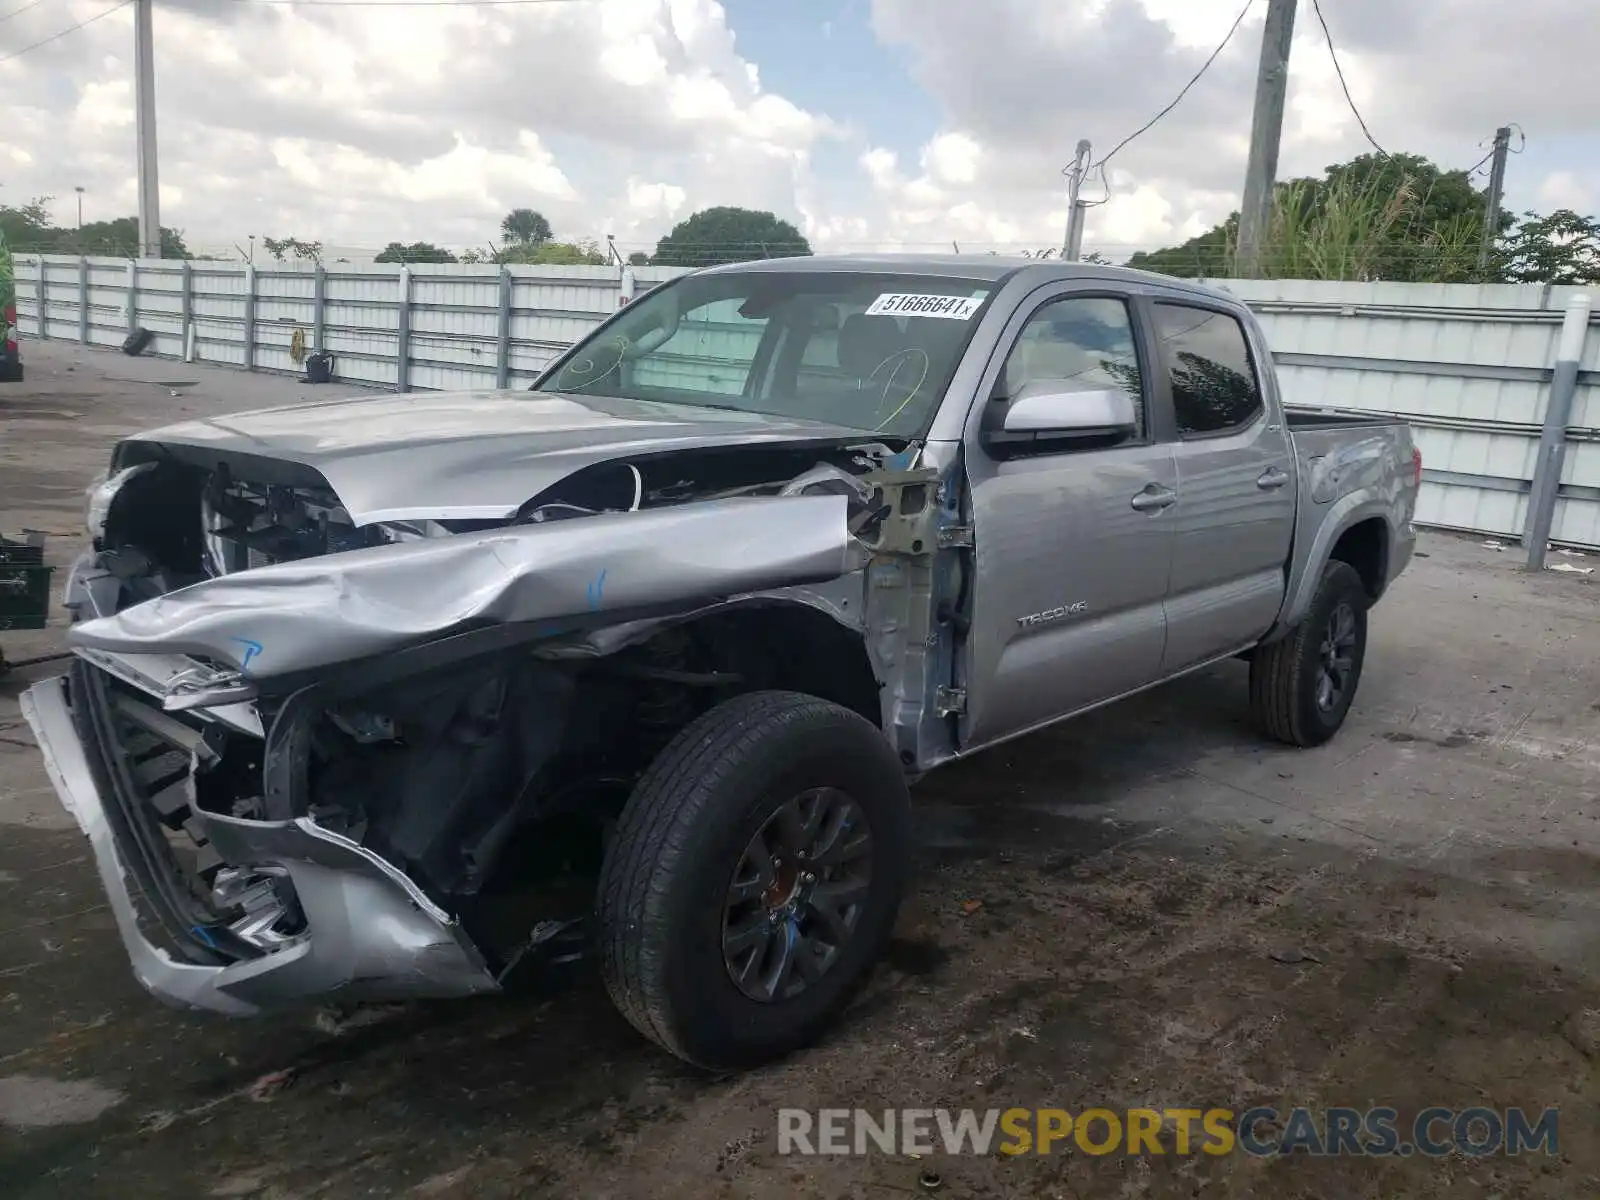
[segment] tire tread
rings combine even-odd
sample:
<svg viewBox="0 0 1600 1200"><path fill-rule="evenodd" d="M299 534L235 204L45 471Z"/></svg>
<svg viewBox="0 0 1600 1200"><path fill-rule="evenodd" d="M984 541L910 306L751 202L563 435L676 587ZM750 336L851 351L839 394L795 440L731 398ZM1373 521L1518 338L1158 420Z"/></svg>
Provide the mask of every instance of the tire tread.
<svg viewBox="0 0 1600 1200"><path fill-rule="evenodd" d="M1366 598L1358 573L1343 560L1329 560L1305 618L1285 637L1257 650L1251 662L1249 681L1251 713L1262 732L1273 740L1300 747L1314 746L1324 739L1308 728L1304 717L1303 692L1307 659L1307 642L1319 633L1325 612L1342 591Z"/></svg>
<svg viewBox="0 0 1600 1200"><path fill-rule="evenodd" d="M667 920L665 893L700 824L699 817L716 792L719 783L750 759L757 746L773 736L775 727L836 720L847 710L820 698L793 692L765 691L734 697L686 725L645 771L618 822L600 877L596 907L601 945L601 973L616 1009L642 1034L681 1059L696 1061L676 1034L659 951L665 939L658 932ZM870 729L870 724L855 714L848 714Z"/></svg>

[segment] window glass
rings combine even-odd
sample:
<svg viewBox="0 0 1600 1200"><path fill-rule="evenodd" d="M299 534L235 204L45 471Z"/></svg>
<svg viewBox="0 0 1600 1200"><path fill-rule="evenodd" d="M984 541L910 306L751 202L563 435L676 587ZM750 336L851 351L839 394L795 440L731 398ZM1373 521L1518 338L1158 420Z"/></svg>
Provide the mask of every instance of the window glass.
<svg viewBox="0 0 1600 1200"><path fill-rule="evenodd" d="M1061 385L1061 391L1120 389L1132 397L1138 417L1138 438L1145 436L1145 418L1141 375L1129 311L1124 301L1106 297L1073 297L1046 304L1028 320L1010 354L1001 379L1004 396L1013 398L1025 384L1042 380Z"/></svg>
<svg viewBox="0 0 1600 1200"><path fill-rule="evenodd" d="M1188 306L1162 303L1156 305L1157 329L1165 367L1169 375L1178 428L1181 435L1203 435L1241 427L1254 419L1265 408L1242 326L1234 316Z"/></svg>
<svg viewBox="0 0 1600 1200"><path fill-rule="evenodd" d="M670 404L719 408L821 422L890 436L915 437L930 418L967 346L993 284L982 280L872 271L786 271L768 270L694 275L657 288L630 303L618 319L581 342L535 384L537 390Z"/></svg>
<svg viewBox="0 0 1600 1200"><path fill-rule="evenodd" d="M733 298L708 303L684 312L677 329L655 352L633 363L632 382L641 388L678 390L722 396L740 396L744 391L770 317L750 318L740 315L741 300Z"/></svg>

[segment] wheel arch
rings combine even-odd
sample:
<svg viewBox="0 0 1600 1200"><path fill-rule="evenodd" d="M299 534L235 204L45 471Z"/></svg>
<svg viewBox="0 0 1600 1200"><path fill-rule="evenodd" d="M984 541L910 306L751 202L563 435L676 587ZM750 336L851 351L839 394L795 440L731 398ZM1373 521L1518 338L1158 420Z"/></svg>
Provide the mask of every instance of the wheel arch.
<svg viewBox="0 0 1600 1200"><path fill-rule="evenodd" d="M1384 497L1365 490L1345 497L1329 507L1302 556L1298 544L1293 552L1300 565L1290 564L1284 605L1276 624L1262 642L1275 641L1304 620L1328 563L1336 559L1348 563L1360 575L1370 603L1376 603L1387 587L1390 561L1395 538L1389 507Z"/></svg>
<svg viewBox="0 0 1600 1200"><path fill-rule="evenodd" d="M861 630L841 617L835 606L818 597L785 595L744 597L677 621L652 634L656 637L668 631L689 633L717 650L719 668L739 673L742 681L733 695L761 691L788 691L828 700L862 716L882 731L884 724L880 682Z"/></svg>

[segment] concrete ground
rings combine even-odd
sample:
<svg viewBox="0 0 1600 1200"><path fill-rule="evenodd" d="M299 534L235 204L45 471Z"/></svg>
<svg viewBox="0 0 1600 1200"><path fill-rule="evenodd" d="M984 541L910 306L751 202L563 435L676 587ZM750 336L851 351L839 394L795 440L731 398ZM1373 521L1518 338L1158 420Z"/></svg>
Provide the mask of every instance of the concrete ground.
<svg viewBox="0 0 1600 1200"><path fill-rule="evenodd" d="M54 800L15 698L46 666L0 681L0 1182L6 1197L290 1197L421 1196L889 1197L927 1190L962 1197L1565 1197L1600 1194L1600 740L1600 590L1589 576L1527 575L1481 540L1429 535L1408 573L1374 613L1367 669L1349 724L1329 747L1302 753L1265 744L1247 728L1243 664L1230 663L948 769L919 788L922 866L888 961L824 1045L741 1077L708 1079L655 1051L614 1014L589 971L552 994L235 1023L172 1012L146 997L131 978L80 837ZM1561 1109L1557 1155L1354 1158L1147 1155L781 1158L776 1149L777 1108L1249 1107L1393 1105L1404 1123L1424 1106ZM27 384L0 388L0 528L51 531L51 560L65 563L79 543L81 488L118 434L191 414L289 401L313 390L286 380L30 345ZM0 637L13 659L59 645L59 629Z"/></svg>

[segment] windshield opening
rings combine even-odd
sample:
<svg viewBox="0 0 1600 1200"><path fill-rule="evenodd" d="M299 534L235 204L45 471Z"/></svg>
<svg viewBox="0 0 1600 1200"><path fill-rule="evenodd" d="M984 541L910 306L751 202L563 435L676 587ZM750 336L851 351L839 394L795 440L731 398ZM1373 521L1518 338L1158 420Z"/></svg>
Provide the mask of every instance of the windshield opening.
<svg viewBox="0 0 1600 1200"><path fill-rule="evenodd" d="M532 389L742 411L826 423L897 438L916 437L930 419L966 346L993 285L983 281L890 273L750 272L690 276L654 290L630 304L620 317L570 350Z"/></svg>

